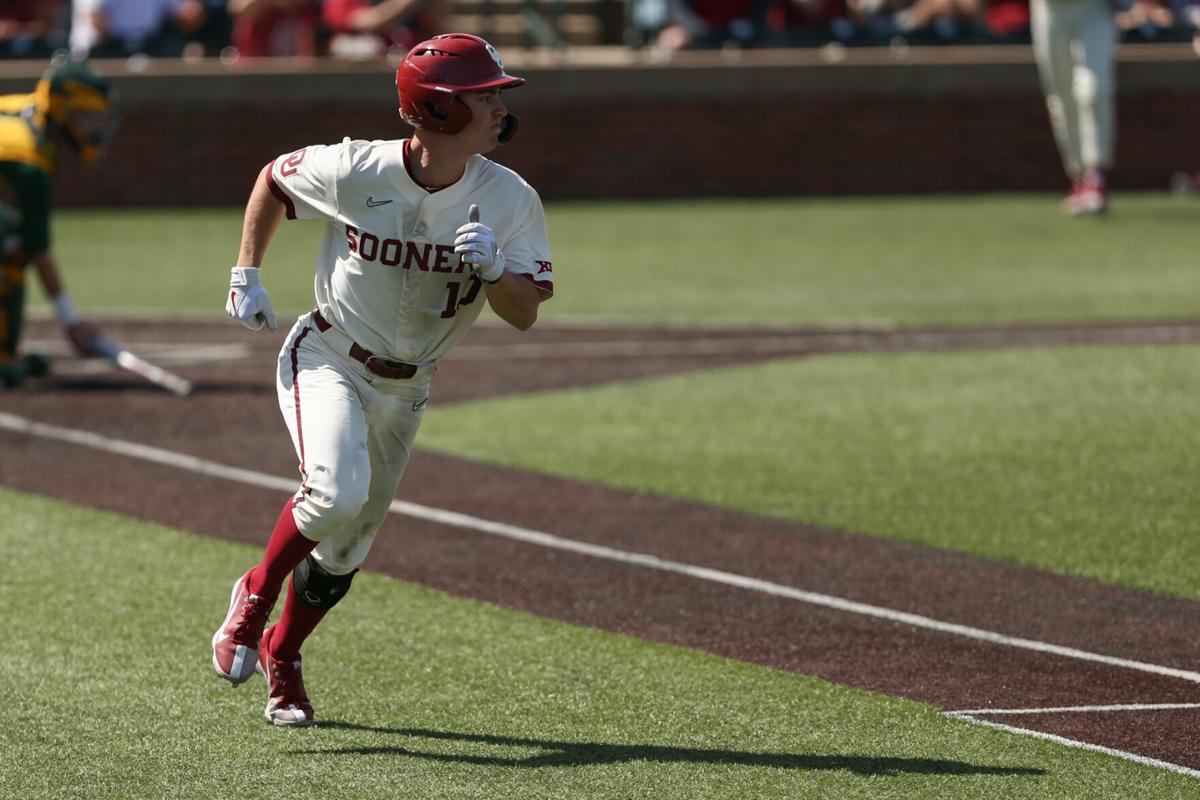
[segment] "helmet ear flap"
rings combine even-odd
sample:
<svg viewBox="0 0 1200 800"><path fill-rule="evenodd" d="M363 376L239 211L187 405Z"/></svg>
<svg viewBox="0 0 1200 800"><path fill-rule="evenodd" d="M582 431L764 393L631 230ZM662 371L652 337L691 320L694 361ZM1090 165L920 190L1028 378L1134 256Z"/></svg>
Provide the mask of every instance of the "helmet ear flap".
<svg viewBox="0 0 1200 800"><path fill-rule="evenodd" d="M449 119L449 115L438 109L436 104L427 99L423 104L425 113L430 117L440 123L446 123Z"/></svg>
<svg viewBox="0 0 1200 800"><path fill-rule="evenodd" d="M458 133L469 124L472 115L469 107L462 101L457 92L448 93L435 91L417 84L414 88L402 87L400 91L401 116L415 128L450 134Z"/></svg>

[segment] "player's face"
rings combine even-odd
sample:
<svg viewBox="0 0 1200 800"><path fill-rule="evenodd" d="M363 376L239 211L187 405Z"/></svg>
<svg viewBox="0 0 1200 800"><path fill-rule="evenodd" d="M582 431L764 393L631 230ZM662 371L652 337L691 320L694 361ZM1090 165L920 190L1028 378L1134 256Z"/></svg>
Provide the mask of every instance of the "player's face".
<svg viewBox="0 0 1200 800"><path fill-rule="evenodd" d="M71 108L68 112L65 127L69 145L78 151L83 161L92 161L100 156L117 129L119 119L114 108L103 110L97 110L78 108Z"/></svg>
<svg viewBox="0 0 1200 800"><path fill-rule="evenodd" d="M476 90L464 92L460 95L461 99L472 111L472 120L460 134L473 144L475 152L486 153L497 147L503 121L508 111L501 98L500 90Z"/></svg>

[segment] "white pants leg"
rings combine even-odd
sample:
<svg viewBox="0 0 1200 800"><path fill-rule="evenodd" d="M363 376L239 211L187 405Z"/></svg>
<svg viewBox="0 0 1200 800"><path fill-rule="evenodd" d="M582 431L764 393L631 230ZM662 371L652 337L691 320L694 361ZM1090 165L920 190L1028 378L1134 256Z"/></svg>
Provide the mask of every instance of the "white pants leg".
<svg viewBox="0 0 1200 800"><path fill-rule="evenodd" d="M1056 144L1065 170L1072 179L1076 179L1082 171L1077 107L1075 101L1073 86L1074 65L1072 47L1074 15L1069 13L1072 5L1061 0L1031 0L1031 33L1035 58Z"/></svg>
<svg viewBox="0 0 1200 800"><path fill-rule="evenodd" d="M1111 166L1115 124L1115 61L1117 32L1112 10L1106 0L1031 0L1031 29L1035 56L1056 143L1065 169L1070 177L1077 178L1087 168Z"/></svg>
<svg viewBox="0 0 1200 800"><path fill-rule="evenodd" d="M1084 5L1077 48L1078 54L1074 82L1076 101L1079 111L1080 157L1084 169L1108 169L1112 166L1116 124L1115 111L1115 66L1118 31L1111 8L1102 0L1091 0Z"/></svg>
<svg viewBox="0 0 1200 800"><path fill-rule="evenodd" d="M388 380L371 374L361 364L334 350L305 314L294 326L279 354L277 381L279 405L300 462L302 483L293 512L300 533L319 543L312 555L329 573L346 574L362 564L393 500L409 458L428 395L433 368L424 368L411 380Z"/></svg>

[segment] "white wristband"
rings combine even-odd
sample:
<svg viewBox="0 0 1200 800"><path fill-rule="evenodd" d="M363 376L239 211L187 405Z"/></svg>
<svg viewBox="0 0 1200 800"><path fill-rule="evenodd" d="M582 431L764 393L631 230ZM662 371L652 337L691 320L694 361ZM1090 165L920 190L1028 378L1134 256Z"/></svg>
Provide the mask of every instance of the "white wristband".
<svg viewBox="0 0 1200 800"><path fill-rule="evenodd" d="M59 322L63 327L70 327L76 324L80 321L72 303L68 296L64 292L56 296L53 300Z"/></svg>
<svg viewBox="0 0 1200 800"><path fill-rule="evenodd" d="M252 267L234 266L231 270L231 278L230 285L234 287L247 287L261 284L260 273L262 268Z"/></svg>

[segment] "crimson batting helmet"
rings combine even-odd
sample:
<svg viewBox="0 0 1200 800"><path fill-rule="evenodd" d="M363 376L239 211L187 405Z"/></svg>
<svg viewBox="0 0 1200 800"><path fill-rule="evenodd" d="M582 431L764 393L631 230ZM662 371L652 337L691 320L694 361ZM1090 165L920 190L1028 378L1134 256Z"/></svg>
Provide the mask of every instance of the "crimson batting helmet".
<svg viewBox="0 0 1200 800"><path fill-rule="evenodd" d="M458 96L461 91L514 88L525 83L525 79L506 74L501 58L495 48L482 38L470 34L452 33L433 37L413 47L397 69L396 80L401 117L415 128L453 135L466 127L471 118L471 110ZM518 119L514 114L508 114L504 121L500 142L507 142L515 135Z"/></svg>

